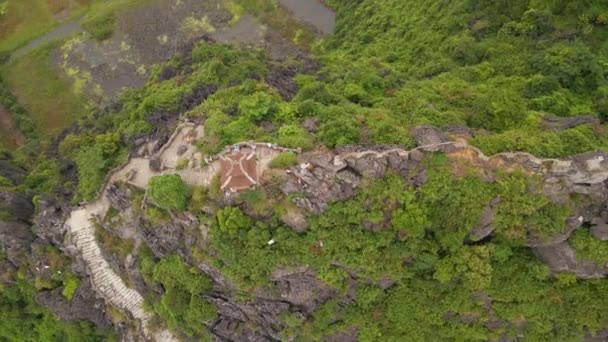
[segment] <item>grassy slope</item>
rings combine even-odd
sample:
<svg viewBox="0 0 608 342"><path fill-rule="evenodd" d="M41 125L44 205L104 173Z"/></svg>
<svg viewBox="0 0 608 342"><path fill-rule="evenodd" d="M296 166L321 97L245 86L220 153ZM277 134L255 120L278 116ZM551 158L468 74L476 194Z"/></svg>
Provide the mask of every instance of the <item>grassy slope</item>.
<svg viewBox="0 0 608 342"><path fill-rule="evenodd" d="M13 62L2 69L4 79L19 101L31 115L43 134L49 135L58 131L86 112L87 106L85 99L75 94L70 88L68 81L60 76L50 63L50 52L56 46L52 43Z"/></svg>

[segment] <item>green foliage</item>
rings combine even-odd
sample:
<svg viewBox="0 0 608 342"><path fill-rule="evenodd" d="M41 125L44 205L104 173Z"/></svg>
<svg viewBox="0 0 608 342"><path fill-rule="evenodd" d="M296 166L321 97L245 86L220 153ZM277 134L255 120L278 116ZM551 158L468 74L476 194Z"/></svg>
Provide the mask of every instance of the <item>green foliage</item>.
<svg viewBox="0 0 608 342"><path fill-rule="evenodd" d="M166 211L166 210L161 209L154 206L151 206L145 209L145 217L152 225L157 226L166 223L170 220L170 216Z"/></svg>
<svg viewBox="0 0 608 342"><path fill-rule="evenodd" d="M298 161L297 155L295 153L291 152L284 152L274 157L270 164L270 168L285 169L297 165Z"/></svg>
<svg viewBox="0 0 608 342"><path fill-rule="evenodd" d="M589 230L584 228L580 228L575 231L569 241L574 249L578 260L591 261L602 267L608 263L608 243L591 236Z"/></svg>
<svg viewBox="0 0 608 342"><path fill-rule="evenodd" d="M477 146L487 155L491 155L502 152L517 151L527 151L539 157L557 157L576 154L606 148L606 134L596 130L592 127L588 125L583 125L578 127L558 132L550 132L537 129L530 129L510 130L499 134L489 135L479 135L472 140L473 144Z"/></svg>
<svg viewBox="0 0 608 342"><path fill-rule="evenodd" d="M526 109L525 102L515 92L508 89L495 88L491 88L483 92L476 101L474 108L475 112L470 119L470 123L472 127L483 128L493 131L500 132L505 130L519 127L526 116Z"/></svg>
<svg viewBox="0 0 608 342"><path fill-rule="evenodd" d="M215 308L204 299L203 295L211 289L212 281L195 268L189 268L176 254L163 259L153 267L152 280L162 285L165 290L159 301L153 304L155 312L166 321L172 330L181 331L190 337L199 336L207 336L208 332L205 323L209 323L215 319L217 315Z"/></svg>
<svg viewBox="0 0 608 342"><path fill-rule="evenodd" d="M285 125L279 129L279 136L277 141L280 145L291 148L301 148L305 150L312 148L313 144L313 139L310 135L304 128L293 125Z"/></svg>
<svg viewBox="0 0 608 342"><path fill-rule="evenodd" d="M35 301L36 290L31 283L18 274L11 275L4 273L3 275L11 278L10 283L0 283L0 339L11 341L70 341L74 342L81 341L103 341L112 340L114 334L109 331L99 331L89 322L80 321L68 323L59 320L45 308L38 305ZM70 297L72 294L79 281L75 278L66 283L64 290ZM65 290L69 286L70 291ZM2 271L9 272L9 270Z"/></svg>
<svg viewBox="0 0 608 342"><path fill-rule="evenodd" d="M52 159L46 159L40 158L33 166L33 167L25 178L24 185L28 188L43 193L51 193L57 189L61 183L61 172L58 163Z"/></svg>
<svg viewBox="0 0 608 342"><path fill-rule="evenodd" d="M82 148L76 155L75 160L78 167L79 177L79 183L77 191L77 198L90 200L94 198L103 183L108 162L104 157L103 149L96 145L95 146Z"/></svg>
<svg viewBox="0 0 608 342"><path fill-rule="evenodd" d="M64 281L64 287L62 291L62 294L66 299L71 300L73 297L75 292L79 286L80 284L80 279L75 276L69 276L71 277L67 277Z"/></svg>
<svg viewBox="0 0 608 342"><path fill-rule="evenodd" d="M240 114L249 120L254 122L258 122L264 120L270 114L273 107L273 98L268 94L264 92L256 92L251 95L244 98L239 102L238 107Z"/></svg>
<svg viewBox="0 0 608 342"><path fill-rule="evenodd" d="M172 210L185 211L187 207L190 196L190 189L183 181L179 175L164 175L154 177L150 180L147 191L150 200L158 207L167 210Z"/></svg>
<svg viewBox="0 0 608 342"><path fill-rule="evenodd" d="M217 222L219 230L222 234L226 234L232 237L242 233L251 227L253 223L251 219L242 213L240 209L233 207L227 207L218 211L217 216Z"/></svg>
<svg viewBox="0 0 608 342"><path fill-rule="evenodd" d="M604 72L595 57L586 45L579 44L566 44L556 45L546 50L544 54L534 58L531 65L539 72L547 76L554 76L560 83L564 87L582 90L586 90L595 89L600 82L605 82L605 77Z"/></svg>
<svg viewBox="0 0 608 342"><path fill-rule="evenodd" d="M115 13L110 10L97 13L93 13L87 16L83 19L81 23L81 27L90 34L93 39L100 41L110 38L113 33L115 24Z"/></svg>

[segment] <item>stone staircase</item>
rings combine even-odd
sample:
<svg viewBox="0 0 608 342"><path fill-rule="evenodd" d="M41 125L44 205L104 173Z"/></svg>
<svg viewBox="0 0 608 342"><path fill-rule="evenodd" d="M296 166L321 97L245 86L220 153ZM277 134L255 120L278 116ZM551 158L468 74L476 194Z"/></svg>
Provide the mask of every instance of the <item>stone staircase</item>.
<svg viewBox="0 0 608 342"><path fill-rule="evenodd" d="M73 243L77 247L88 270L93 287L108 303L141 323L142 330L145 337L151 340L161 342L178 340L167 330L154 332L147 328L148 323L153 316L143 310L144 298L136 290L129 288L111 267L109 263L104 259L101 249L95 239L94 228L90 219L96 216L97 212L107 210L105 201L101 200L90 204L81 209L73 211L69 219L66 223Z"/></svg>

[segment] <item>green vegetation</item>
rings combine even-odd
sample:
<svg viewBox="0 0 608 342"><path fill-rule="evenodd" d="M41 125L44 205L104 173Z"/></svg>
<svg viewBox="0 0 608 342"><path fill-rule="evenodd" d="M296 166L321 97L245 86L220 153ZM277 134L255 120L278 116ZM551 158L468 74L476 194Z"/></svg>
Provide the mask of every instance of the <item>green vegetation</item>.
<svg viewBox="0 0 608 342"><path fill-rule="evenodd" d="M298 160L296 154L292 152L285 152L278 155L271 161L270 166L272 168L285 169L297 165Z"/></svg>
<svg viewBox="0 0 608 342"><path fill-rule="evenodd" d="M114 29L115 21L115 13L112 11L107 11L105 12L93 12L84 18L81 24L82 28L86 31L96 40L100 41L104 40L108 38L112 35Z"/></svg>
<svg viewBox="0 0 608 342"><path fill-rule="evenodd" d="M278 267L307 265L327 284L346 292L353 281L357 282L356 298L353 304L339 307L331 300L314 313L313 319L304 321L289 316L290 328L284 334L305 339L315 339L356 326L361 340L399 340L406 335L417 341L462 339L469 340L488 340L507 334L523 334L532 340L562 339L581 339L588 328L592 333L608 323L601 313L608 298L604 281L577 282L567 275L550 278L547 269L526 248L522 236L532 233L550 235L561 231L568 213L568 208L558 207L528 190L535 185L518 173L501 175L496 183L487 183L477 176L455 177L451 175L446 159L439 155L426 163L429 170L427 183L416 192L401 177L390 175L384 179L369 181L353 199L332 204L326 213L310 219L311 228L303 234L298 234L274 220L258 221L247 216L238 208L226 207L218 211L211 227L211 244L201 254L203 259L219 268L242 290L268 285L271 273ZM496 236L482 244L464 244L470 230L477 226L484 207L497 195L502 199L496 218ZM375 284L384 279L395 281L395 287L381 291ZM492 329L486 328L489 321L512 322ZM484 297L491 298L491 309L486 308ZM517 327L514 322L526 321L525 327ZM272 247L265 243L271 238L277 242ZM598 302L593 304L588 303L589 294Z"/></svg>
<svg viewBox="0 0 608 342"><path fill-rule="evenodd" d="M21 185L0 177L0 188L45 194L78 202L95 198L109 170L124 160L131 145L144 135L166 129L165 118L182 115L205 122L205 136L197 142L201 152L209 156L238 141L259 140L307 150L319 145L334 148L354 144L385 144L413 148L412 128L423 124L442 128L469 126L473 135L463 137L489 155L514 150L531 152L540 157L559 157L608 147L608 11L601 1L462 0L458 1L326 0L337 12L336 34L318 41L274 2L263 0L236 0L225 3L233 19L252 13L312 57L275 59L263 51L202 41L152 69L152 75L143 89L126 91L116 105L94 113L87 100L76 94L51 66L53 44L3 65L0 101L29 141L14 157L28 172ZM146 192L152 205L145 204L143 192L133 192L134 212L156 226L168 222L175 212L190 210L208 227L208 236L176 254L157 259L144 245L137 256L145 283L163 291L146 293L150 309L177 334L195 340L209 338L207 328L218 315L207 299L213 282L193 266L204 261L222 272L244 299L273 284L270 276L277 268L307 265L323 283L344 295L356 289L351 302L330 300L305 320L293 313L283 313L285 339L318 340L356 326L360 341L400 341L405 336L412 341L521 339L571 341L608 327L604 312L608 302L608 286L605 281L577 279L575 274L552 274L525 246L530 235L544 240L563 231L566 220L579 204L574 197L558 203L533 191L543 185L535 177L515 172L495 175L495 179L482 178L474 168L455 177L444 155L425 161L425 184L414 189L405 178L390 173L385 179L367 180L350 200L334 203L320 216L305 214L310 228L298 234L280 221L294 204L279 189L276 179L264 179L264 186L240 194L232 206L224 206L217 179L212 187L191 189L176 175L153 177ZM98 333L85 323L62 323L33 303L36 291L60 289L66 300L72 299L79 283L58 250L41 251L54 276L29 275L24 269L0 276L0 337L11 340L99 340ZM28 2L0 1L0 53L10 51L56 24L48 2L31 0L31 17L25 18ZM120 11L139 1L94 2L81 26L100 41L111 36ZM579 259L605 265L608 260L606 243L596 239L583 226L569 239ZM469 236L490 201L500 197L492 236L479 242ZM595 116L601 122L552 131L542 127L544 115L566 118L584 114ZM119 257L127 256L134 244L99 231L102 247ZM199 33L214 31L211 18L187 20L185 28ZM297 163L296 155L285 153L272 160L272 168L286 168ZM386 279L395 284L385 290L376 285ZM2 207L0 218L7 219L9 212ZM76 166L78 182L69 178ZM74 123L68 133L54 135Z"/></svg>
<svg viewBox="0 0 608 342"><path fill-rule="evenodd" d="M154 204L160 208L167 210L172 210L185 211L187 207L190 196L190 189L183 181L179 175L165 175L153 177L150 181L147 192L150 199Z"/></svg>
<svg viewBox="0 0 608 342"><path fill-rule="evenodd" d="M184 334L189 337L196 337L200 339L209 335L205 324L213 321L217 315L215 307L207 302L202 296L211 289L212 281L195 268L187 266L178 255L166 257L159 262L155 263L150 252L143 249L140 253L140 268L147 281L161 284L165 291L158 301L152 303L153 309L169 326L173 330Z"/></svg>
<svg viewBox="0 0 608 342"><path fill-rule="evenodd" d="M46 309L39 306L34 302L35 288L24 279L19 279L9 287L4 284L0 288L0 338L10 341L83 341L104 341L111 340L112 332L107 332L102 333L95 330L91 323L83 322L69 323L61 322Z"/></svg>
<svg viewBox="0 0 608 342"><path fill-rule="evenodd" d="M608 262L608 242L602 241L590 235L589 229L578 229L573 234L569 241L574 249L578 260L595 262L596 265L605 266Z"/></svg>

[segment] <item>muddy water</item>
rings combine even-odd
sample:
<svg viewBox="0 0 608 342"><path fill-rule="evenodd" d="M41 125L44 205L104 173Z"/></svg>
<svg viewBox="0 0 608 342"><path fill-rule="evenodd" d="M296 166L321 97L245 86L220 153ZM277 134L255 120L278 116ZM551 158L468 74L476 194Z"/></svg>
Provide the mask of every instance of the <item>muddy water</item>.
<svg viewBox="0 0 608 342"><path fill-rule="evenodd" d="M279 0L279 2L293 13L295 17L312 25L325 35L333 34L335 26L335 12L327 7L318 0Z"/></svg>
<svg viewBox="0 0 608 342"><path fill-rule="evenodd" d="M28 53L43 45L53 41L69 37L76 33L81 32L81 29L78 21L73 21L62 24L44 35L37 38L31 41L25 46L17 50L11 55L11 59L15 59Z"/></svg>

